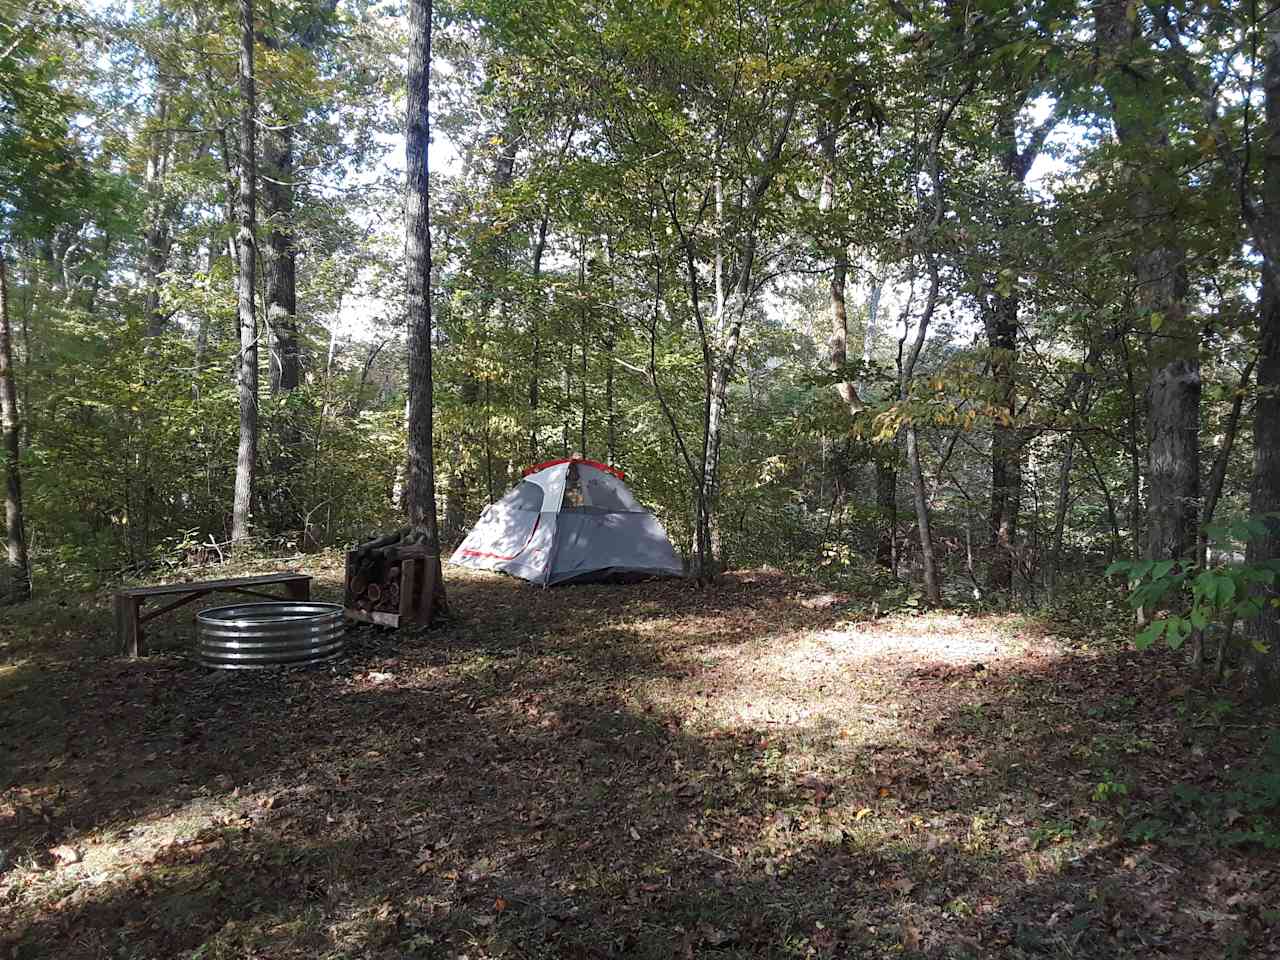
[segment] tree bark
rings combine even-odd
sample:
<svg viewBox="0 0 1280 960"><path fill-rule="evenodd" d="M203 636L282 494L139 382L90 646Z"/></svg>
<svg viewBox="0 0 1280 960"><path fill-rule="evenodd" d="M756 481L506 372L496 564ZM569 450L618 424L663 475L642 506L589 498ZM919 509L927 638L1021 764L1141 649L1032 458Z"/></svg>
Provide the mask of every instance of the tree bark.
<svg viewBox="0 0 1280 960"><path fill-rule="evenodd" d="M1000 282L1013 286L1018 268L1017 256L1009 252L1008 232L1020 218L1017 207L998 207L996 217L998 233L997 265L1006 276L997 278L985 319L994 391L993 402L998 414L992 425L990 539L992 557L988 575L991 590L1011 592L1016 561L1016 544L1021 501L1024 438L1016 423L1018 340L1021 299L1015 288L1001 293ZM1022 187L1038 155L1058 121L1057 110L1031 131L1025 148L1018 148L1017 101L1012 99L1003 104L996 126L997 146L1009 205L1020 202Z"/></svg>
<svg viewBox="0 0 1280 960"><path fill-rule="evenodd" d="M21 430L13 358L11 323L8 300L6 250L0 244L0 428L3 434L6 482L6 569L0 585L0 603L11 604L30 599L31 585L24 522L20 460L21 450Z"/></svg>
<svg viewBox="0 0 1280 960"><path fill-rule="evenodd" d="M529 450L530 462L537 462L540 443L539 419L541 362L541 314L543 302L539 285L548 229L548 215L544 209L538 223L538 231L532 254L532 271L533 287L537 301L530 310L531 336L531 350L528 389L528 403L530 415Z"/></svg>
<svg viewBox="0 0 1280 960"><path fill-rule="evenodd" d="M941 599L941 590L933 546L925 485L918 447L917 432L914 424L909 424L905 429L907 459L912 478L913 494L921 550L925 596L931 603L938 603Z"/></svg>
<svg viewBox="0 0 1280 960"><path fill-rule="evenodd" d="M1059 477L1049 570L1047 580L1047 595L1051 605L1055 595L1060 571L1064 539L1066 517L1070 501L1070 478L1073 465L1075 448L1075 438L1074 433L1067 437L1067 447L1059 468Z"/></svg>
<svg viewBox="0 0 1280 960"><path fill-rule="evenodd" d="M1255 452L1250 512L1256 518L1280 512L1280 10L1273 9L1265 18L1263 36L1265 115L1261 208L1249 219L1263 260L1259 323L1261 339L1257 378L1258 392L1254 429ZM1280 701L1280 609L1266 601L1261 614L1248 626L1250 636L1261 648L1249 645L1246 662L1246 675L1251 694L1262 702ZM1251 540L1247 549L1250 563L1280 558L1280 521L1267 517L1267 536ZM1265 600L1275 599L1276 589L1269 590Z"/></svg>
<svg viewBox="0 0 1280 960"><path fill-rule="evenodd" d="M272 394L286 393L297 388L302 378L296 312L296 250L290 221L293 214L293 127L282 123L281 129L267 131L264 137L263 162L263 211L269 225L264 262L266 319L273 343L269 381Z"/></svg>
<svg viewBox="0 0 1280 960"><path fill-rule="evenodd" d="M264 264L265 278L264 298L267 324L273 339L269 379L271 394L287 393L301 385L302 357L296 305L297 252L292 221L296 191L294 154L295 128L285 111L268 106L267 113L272 116L271 128L265 131L263 149L263 208L270 227ZM273 50L284 51L292 47L307 52L314 50L322 40L324 26L336 8L337 0L312 0L291 17L291 23L266 37L266 41Z"/></svg>
<svg viewBox="0 0 1280 960"><path fill-rule="evenodd" d="M145 192L147 200L143 233L144 251L144 310L146 318L145 335L155 337L163 333L167 320L161 309L160 277L166 268L172 243L172 235L169 205L164 197L165 181L170 155L172 135L161 129L149 131L151 141L145 174ZM158 126L163 127L168 123L168 93L161 95L154 118Z"/></svg>
<svg viewBox="0 0 1280 960"><path fill-rule="evenodd" d="M1017 344L1019 302L1016 292L1004 296L996 295L987 320L992 379L995 392L994 403L997 413L993 426L991 453L991 490L990 531L992 554L989 570L989 588L994 591L1009 591L1012 587L1015 563L1016 535L1022 488L1021 477L1022 445L1015 423L1017 409L1015 371Z"/></svg>
<svg viewBox="0 0 1280 960"><path fill-rule="evenodd" d="M845 292L848 269L848 253L843 238L831 244L829 253L832 265L829 285L830 319L828 349L828 367L834 372L840 370L848 364L848 335L847 308ZM819 206L822 213L828 214L834 209L836 192L835 183L835 171L837 159L836 132L829 129L821 139L825 163ZM841 380L836 383L836 390L851 417L857 416L864 408L854 382Z"/></svg>
<svg viewBox="0 0 1280 960"><path fill-rule="evenodd" d="M406 222L407 337L408 341L408 425L406 487L409 521L415 538L433 555L439 555L440 544L435 495L433 440L432 322L430 294L432 261L430 226L428 148L430 137L430 113L429 104L432 31L432 0L410 0L409 10L410 28L408 62L406 159L407 177Z"/></svg>
<svg viewBox="0 0 1280 960"><path fill-rule="evenodd" d="M239 0L241 39L239 61L239 81L241 101L240 127L237 255L239 259L238 308L240 351L238 369L239 434L232 517L232 540L244 540L250 533L258 438L258 356L255 302L256 262L256 97L254 67L254 0Z"/></svg>
<svg viewBox="0 0 1280 960"><path fill-rule="evenodd" d="M579 262L578 292L580 305L580 335L581 343L579 389L579 453L584 457L589 456L588 443L588 371L590 327L590 315L591 311L587 296L586 279L586 238L584 237L581 244Z"/></svg>
<svg viewBox="0 0 1280 960"><path fill-rule="evenodd" d="M1140 159L1146 169L1128 183L1132 216L1141 248L1133 266L1138 313L1149 326L1148 515L1146 554L1152 560L1188 558L1196 542L1200 493L1199 422L1201 383L1198 328L1186 312L1187 272L1172 195L1177 187L1166 186L1163 192L1154 184L1172 178L1164 173L1169 140L1166 101L1161 78L1153 76L1149 61L1154 47L1143 33L1143 16L1132 17L1128 0L1104 0L1093 7L1098 44L1115 63L1103 83L1110 102L1117 140Z"/></svg>

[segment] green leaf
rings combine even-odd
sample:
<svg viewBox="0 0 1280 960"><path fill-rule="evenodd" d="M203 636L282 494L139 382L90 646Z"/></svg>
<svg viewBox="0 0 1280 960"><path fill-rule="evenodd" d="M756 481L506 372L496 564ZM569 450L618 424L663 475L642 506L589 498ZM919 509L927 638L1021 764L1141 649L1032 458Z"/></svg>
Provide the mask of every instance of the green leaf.
<svg viewBox="0 0 1280 960"><path fill-rule="evenodd" d="M1167 620L1160 619L1153 622L1135 636L1135 647L1139 650L1145 650L1151 647L1163 634L1167 625Z"/></svg>

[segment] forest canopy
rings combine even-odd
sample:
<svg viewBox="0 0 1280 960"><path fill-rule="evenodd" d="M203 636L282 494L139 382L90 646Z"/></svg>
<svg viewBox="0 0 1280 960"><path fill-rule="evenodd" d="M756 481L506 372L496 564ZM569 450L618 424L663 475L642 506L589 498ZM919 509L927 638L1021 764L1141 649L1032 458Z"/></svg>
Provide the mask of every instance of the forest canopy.
<svg viewBox="0 0 1280 960"><path fill-rule="evenodd" d="M620 466L701 581L730 566L770 565L829 577L882 603L1038 605L1097 588L1109 574L1138 587L1139 642L1232 641L1260 691L1280 689L1273 563L1280 554L1280 396L1280 11L1258 4L1106 0L664 3L475 0L434 4L429 191L435 481L442 539L454 544L528 464L575 453ZM259 3L0 1L0 240L4 270L3 383L11 596L31 581L97 583L229 549L314 550L400 525L406 481L405 129L408 18L402 5L354 0L265 0Z"/></svg>

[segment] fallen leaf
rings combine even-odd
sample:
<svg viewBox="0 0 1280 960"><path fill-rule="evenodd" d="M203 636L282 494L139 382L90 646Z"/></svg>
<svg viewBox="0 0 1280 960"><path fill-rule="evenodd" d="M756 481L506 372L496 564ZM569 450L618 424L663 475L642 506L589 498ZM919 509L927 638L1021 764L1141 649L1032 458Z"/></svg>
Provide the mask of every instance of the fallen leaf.
<svg viewBox="0 0 1280 960"><path fill-rule="evenodd" d="M902 946L904 951L909 952L919 951L921 940L920 931L910 923L904 923L902 931Z"/></svg>
<svg viewBox="0 0 1280 960"><path fill-rule="evenodd" d="M66 865L78 863L83 860L83 853L78 849L70 845L65 844L54 848L49 853L60 863Z"/></svg>

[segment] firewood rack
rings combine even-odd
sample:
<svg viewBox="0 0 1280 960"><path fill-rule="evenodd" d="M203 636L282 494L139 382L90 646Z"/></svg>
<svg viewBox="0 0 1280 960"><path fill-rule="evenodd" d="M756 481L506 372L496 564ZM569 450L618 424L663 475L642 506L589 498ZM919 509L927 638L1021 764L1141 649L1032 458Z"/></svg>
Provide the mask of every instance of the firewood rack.
<svg viewBox="0 0 1280 960"><path fill-rule="evenodd" d="M395 628L403 626L429 626L435 612L444 608L444 587L440 577L440 558L422 546L397 544L383 547L372 553L353 550L346 554L344 606L346 615L351 620Z"/></svg>

